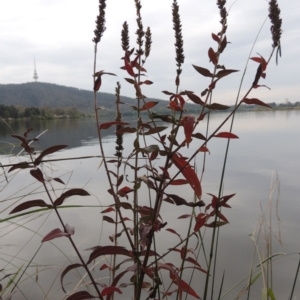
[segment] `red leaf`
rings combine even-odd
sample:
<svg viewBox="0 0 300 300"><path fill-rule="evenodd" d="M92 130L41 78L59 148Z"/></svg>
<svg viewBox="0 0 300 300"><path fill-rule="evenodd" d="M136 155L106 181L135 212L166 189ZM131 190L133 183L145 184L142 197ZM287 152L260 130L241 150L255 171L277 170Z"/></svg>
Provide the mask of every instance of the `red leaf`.
<svg viewBox="0 0 300 300"><path fill-rule="evenodd" d="M255 57L249 58L252 60L256 62L257 62L262 65L262 71L265 71L267 66L267 63L265 59L260 55L260 57Z"/></svg>
<svg viewBox="0 0 300 300"><path fill-rule="evenodd" d="M219 49L219 53L222 53L223 52L227 45L227 41L226 34L221 42L220 48Z"/></svg>
<svg viewBox="0 0 300 300"><path fill-rule="evenodd" d="M62 229L57 228L53 230L46 235L42 240L42 242L50 241L50 240L61 237L65 236L69 236L71 234L67 233L64 232L60 230Z"/></svg>
<svg viewBox="0 0 300 300"><path fill-rule="evenodd" d="M207 69L197 66L193 65L193 66L197 72L206 77L213 77L213 74Z"/></svg>
<svg viewBox="0 0 300 300"><path fill-rule="evenodd" d="M229 195L224 196L221 198L221 202L222 201L226 202L234 196L235 196L235 194L231 194Z"/></svg>
<svg viewBox="0 0 300 300"><path fill-rule="evenodd" d="M133 189L132 189L127 186L126 186L122 188L118 191L118 195L120 195L122 197L126 196L127 194L133 191Z"/></svg>
<svg viewBox="0 0 300 300"><path fill-rule="evenodd" d="M130 78L124 78L125 80L131 84L135 84L135 80L134 80Z"/></svg>
<svg viewBox="0 0 300 300"><path fill-rule="evenodd" d="M100 256L105 255L114 255L116 254L123 255L131 257L132 256L128 250L123 247L117 246L102 246L104 247L99 246L99 248L95 249L90 255L88 262L85 264L89 264L94 260Z"/></svg>
<svg viewBox="0 0 300 300"><path fill-rule="evenodd" d="M191 263L192 263L197 266L201 268L200 264L194 259L191 257L187 257L185 260Z"/></svg>
<svg viewBox="0 0 300 300"><path fill-rule="evenodd" d="M154 84L153 83L153 82L149 80L145 80L145 81L141 83L148 85Z"/></svg>
<svg viewBox="0 0 300 300"><path fill-rule="evenodd" d="M147 132L144 132L144 135L148 135L160 132L168 128L167 126L157 126L157 127L149 129Z"/></svg>
<svg viewBox="0 0 300 300"><path fill-rule="evenodd" d="M237 138L239 137L234 134L229 132L221 132L215 135L213 136L215 137L222 138L235 139L239 139Z"/></svg>
<svg viewBox="0 0 300 300"><path fill-rule="evenodd" d="M127 72L130 76L135 77L135 74L131 65L129 61L125 58L124 60L125 66L125 68Z"/></svg>
<svg viewBox="0 0 300 300"><path fill-rule="evenodd" d="M212 36L213 40L219 43L220 41L220 39L216 34L212 33Z"/></svg>
<svg viewBox="0 0 300 300"><path fill-rule="evenodd" d="M262 62L262 58L260 57L251 57L250 59L256 62L261 63Z"/></svg>
<svg viewBox="0 0 300 300"><path fill-rule="evenodd" d="M32 152L30 146L29 147L28 143L25 138L22 137L18 135L10 135L13 137L18 139L22 142L21 146L24 148L27 153L31 153Z"/></svg>
<svg viewBox="0 0 300 300"><path fill-rule="evenodd" d="M216 209L218 204L219 204L219 200L218 197L215 196L215 195L208 193L208 195L212 196L211 205L214 209Z"/></svg>
<svg viewBox="0 0 300 300"><path fill-rule="evenodd" d="M119 292L117 293L122 294L122 291L118 288L114 286L111 286L104 288L101 293L102 296L105 296L115 292Z"/></svg>
<svg viewBox="0 0 300 300"><path fill-rule="evenodd" d="M272 109L273 108L260 100L255 98L248 99L250 98L244 98L242 102L250 105L252 104L262 106L264 106Z"/></svg>
<svg viewBox="0 0 300 300"><path fill-rule="evenodd" d="M225 110L229 108L229 106L223 105L218 103L214 103L210 105L206 105L206 107L212 110Z"/></svg>
<svg viewBox="0 0 300 300"><path fill-rule="evenodd" d="M185 116L183 120L183 124L185 136L185 141L188 147L190 143L192 140L192 135L194 127L195 117L194 115L187 115L189 116Z"/></svg>
<svg viewBox="0 0 300 300"><path fill-rule="evenodd" d="M227 69L223 70L220 70L216 75L217 78L219 79L228 75L235 72L237 72L240 70L234 70Z"/></svg>
<svg viewBox="0 0 300 300"><path fill-rule="evenodd" d="M216 54L212 48L210 47L208 51L208 55L211 62L212 61L213 64L216 65L217 65L218 61L217 55Z"/></svg>
<svg viewBox="0 0 300 300"><path fill-rule="evenodd" d="M196 195L200 200L202 193L201 185L198 177L194 170L190 165L190 164L186 162L183 158L179 156L181 154L177 153L173 153L172 157L171 158L173 162L176 166L178 168L189 183L193 189Z"/></svg>
<svg viewBox="0 0 300 300"><path fill-rule="evenodd" d="M201 146L198 151L201 152L206 152L210 153L209 149L205 146Z"/></svg>
<svg viewBox="0 0 300 300"><path fill-rule="evenodd" d="M115 222L112 218L107 216L103 216L103 221L107 221L107 222L115 224Z"/></svg>
<svg viewBox="0 0 300 300"><path fill-rule="evenodd" d="M101 76L98 76L94 83L94 88L92 89L96 92L100 89L102 80L101 81Z"/></svg>
<svg viewBox="0 0 300 300"><path fill-rule="evenodd" d="M225 216L219 211L217 211L217 216L223 221L227 223L229 223L229 222Z"/></svg>
<svg viewBox="0 0 300 300"><path fill-rule="evenodd" d="M125 127L123 128L119 129L121 130L116 131L116 134L120 135L126 133L133 133L137 131L136 128L132 127Z"/></svg>
<svg viewBox="0 0 300 300"><path fill-rule="evenodd" d="M201 299L191 287L191 286L181 279L180 278L176 278L178 279L174 281L175 283L176 284L184 291L190 295L198 299Z"/></svg>
<svg viewBox="0 0 300 300"><path fill-rule="evenodd" d="M45 207L52 208L52 205L46 204L44 200L40 200L41 199L37 200L33 200L25 202L15 207L9 214L15 213L18 212L25 210L29 208L36 207Z"/></svg>
<svg viewBox="0 0 300 300"><path fill-rule="evenodd" d="M110 122L103 123L99 126L99 130L103 129L107 129L114 125L129 125L129 123L122 122L118 121L114 121Z"/></svg>
<svg viewBox="0 0 300 300"><path fill-rule="evenodd" d="M122 208L127 209L131 209L132 211L132 205L130 203L124 202L119 202L119 204Z"/></svg>
<svg viewBox="0 0 300 300"><path fill-rule="evenodd" d="M51 154L67 147L69 146L67 145L55 145L57 146L53 146L48 148L41 152L39 156L35 159L35 165L38 165L40 163L44 156Z"/></svg>
<svg viewBox="0 0 300 300"><path fill-rule="evenodd" d="M128 271L126 271L128 270L124 271L117 275L114 279L111 285L112 286L116 286L119 281ZM106 300L110 300L112 298L112 294L109 294L106 299Z"/></svg>
<svg viewBox="0 0 300 300"><path fill-rule="evenodd" d="M186 93L190 100L191 100L195 103L201 105L205 105L205 103L199 98L201 97L199 97L192 92L190 91L186 91Z"/></svg>
<svg viewBox="0 0 300 300"><path fill-rule="evenodd" d="M106 264L103 264L100 268L99 270L103 270L109 268L107 269L112 270L114 269L110 266Z"/></svg>
<svg viewBox="0 0 300 300"><path fill-rule="evenodd" d="M170 101L168 107L169 108L174 111L182 111L181 105L180 107L177 102L174 100L172 101Z"/></svg>
<svg viewBox="0 0 300 300"><path fill-rule="evenodd" d="M53 178L53 180L62 184L66 184L59 178Z"/></svg>
<svg viewBox="0 0 300 300"><path fill-rule="evenodd" d="M139 110L141 111L144 111L149 109L157 105L158 103L158 101L152 101L144 103L143 107Z"/></svg>
<svg viewBox="0 0 300 300"><path fill-rule="evenodd" d="M253 89L254 87L255 89L260 87L264 87L270 90L271 90L268 86L264 85L260 85L256 84L257 85L253 85Z"/></svg>
<svg viewBox="0 0 300 300"><path fill-rule="evenodd" d="M184 105L185 105L185 101L183 97L182 96L177 94L176 96L175 94L175 99L179 100L181 108L183 109Z"/></svg>
<svg viewBox="0 0 300 300"><path fill-rule="evenodd" d="M89 196L90 194L86 191L83 189L77 188L73 188L75 189L71 189L65 192L58 198L54 201L54 206L56 206L56 207L62 204L66 198L73 196Z"/></svg>
<svg viewBox="0 0 300 300"><path fill-rule="evenodd" d="M158 151L153 151L150 155L149 160L152 161L156 159L158 155Z"/></svg>
<svg viewBox="0 0 300 300"><path fill-rule="evenodd" d="M180 216L176 219L182 219L189 218L192 216L189 214L185 214Z"/></svg>
<svg viewBox="0 0 300 300"><path fill-rule="evenodd" d="M196 223L194 227L194 231L196 232L199 231L200 228L203 227L206 222L208 218L209 217L205 214L201 213L197 215L196 219Z"/></svg>
<svg viewBox="0 0 300 300"><path fill-rule="evenodd" d="M181 259L185 259L185 258L188 253L188 252L192 252L192 250L190 249L186 249L186 246L182 246L181 251L180 249L180 253Z"/></svg>
<svg viewBox="0 0 300 300"><path fill-rule="evenodd" d="M213 90L215 88L216 84L219 79L214 80L208 87L209 87L209 90Z"/></svg>
<svg viewBox="0 0 300 300"><path fill-rule="evenodd" d="M38 168L34 170L30 170L30 174L39 181L42 182L44 182L44 179L42 171Z"/></svg>
<svg viewBox="0 0 300 300"><path fill-rule="evenodd" d="M172 199L177 206L184 205L192 207L200 206L199 207L205 206L203 201L201 200L197 202L188 202L184 199L178 196L179 195L170 194L166 194L168 197Z"/></svg>
<svg viewBox="0 0 300 300"><path fill-rule="evenodd" d="M206 89L201 92L201 95L202 97L205 96L208 91L207 87Z"/></svg>
<svg viewBox="0 0 300 300"><path fill-rule="evenodd" d="M114 211L116 210L112 207L110 207L106 209L101 212L102 213L108 213L112 211Z"/></svg>
<svg viewBox="0 0 300 300"><path fill-rule="evenodd" d="M92 299L99 298L98 296L94 296L89 293L86 291L80 291L78 292L77 292L66 298L66 300L79 300Z"/></svg>
<svg viewBox="0 0 300 300"><path fill-rule="evenodd" d="M22 162L15 164L7 171L10 172L16 169L22 169L29 168L31 167L29 163L27 162Z"/></svg>
<svg viewBox="0 0 300 300"><path fill-rule="evenodd" d="M71 270L82 266L83 268L83 265L78 263L74 264L73 264L66 267L62 273L60 279L62 288L65 293L66 293L66 292L63 285L63 279L66 274Z"/></svg>
<svg viewBox="0 0 300 300"><path fill-rule="evenodd" d="M257 70L254 81L252 85L253 87L257 86L260 78L262 74L262 64L260 64L257 69Z"/></svg>
<svg viewBox="0 0 300 300"><path fill-rule="evenodd" d="M175 95L172 93L167 91L163 91L161 92L167 95Z"/></svg>
<svg viewBox="0 0 300 300"><path fill-rule="evenodd" d="M206 140L205 136L200 133L194 133L196 134L192 134L192 137L206 141Z"/></svg>
<svg viewBox="0 0 300 300"><path fill-rule="evenodd" d="M181 236L174 230L170 228L167 228L166 231L168 231L176 235L181 239L179 240L182 240Z"/></svg>
<svg viewBox="0 0 300 300"><path fill-rule="evenodd" d="M120 186L122 184L124 177L123 173L122 175L120 175L117 181L117 184L115 185Z"/></svg>

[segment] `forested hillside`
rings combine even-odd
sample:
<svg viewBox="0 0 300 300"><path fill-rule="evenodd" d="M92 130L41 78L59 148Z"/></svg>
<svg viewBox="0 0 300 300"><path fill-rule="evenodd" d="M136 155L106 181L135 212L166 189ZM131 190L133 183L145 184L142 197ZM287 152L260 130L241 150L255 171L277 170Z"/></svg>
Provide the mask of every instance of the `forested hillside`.
<svg viewBox="0 0 300 300"><path fill-rule="evenodd" d="M0 104L27 107L36 107L40 108L43 107L60 108L75 107L78 109L91 112L93 109L93 94L91 91L76 89L78 88L67 87L54 84L38 82L29 82L31 83L17 84L12 84L0 85ZM112 108L116 97L112 94L100 93L101 102L106 104L108 108ZM125 101L133 99L127 99Z"/></svg>
<svg viewBox="0 0 300 300"><path fill-rule="evenodd" d="M69 117L74 118L83 116L85 114L94 114L93 101L93 91L82 90L75 88L62 86L54 84L37 82L31 82L22 84L0 84L0 117L5 118L36 118L49 119L57 117ZM106 115L115 114L115 95L106 93L98 92L98 105L105 109L100 112ZM124 116L131 115L134 111L131 106L136 106L136 99L121 96L122 105L121 110ZM151 110L156 113L169 114L171 110L167 109L168 102L156 99L145 99L148 101L158 101L158 104ZM268 103L274 109L300 109L300 102L293 103L287 102L282 104ZM203 106L188 103L184 106L187 113L198 113ZM247 111L264 109L253 105L241 105L238 111ZM230 107L227 111L234 107Z"/></svg>
<svg viewBox="0 0 300 300"><path fill-rule="evenodd" d="M0 84L0 104L8 106L14 105L14 106L26 108L26 107L47 108L76 108L86 113L93 113L93 91L82 90L75 88L46 83L36 82L29 82L31 83L17 84ZM106 93L99 92L99 106L106 108L105 113L114 113L115 107L115 95ZM136 99L121 96L121 101L126 104L121 107L123 114L129 114L133 111L131 107L132 105L136 105ZM158 112L166 111L167 102L165 101L154 99L159 102L155 109ZM199 110L199 107L193 104L187 104L188 111Z"/></svg>

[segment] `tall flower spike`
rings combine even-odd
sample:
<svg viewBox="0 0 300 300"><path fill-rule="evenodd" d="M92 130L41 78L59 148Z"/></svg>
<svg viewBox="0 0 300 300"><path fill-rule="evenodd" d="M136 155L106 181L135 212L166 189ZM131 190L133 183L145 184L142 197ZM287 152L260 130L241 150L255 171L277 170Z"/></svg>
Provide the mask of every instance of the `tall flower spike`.
<svg viewBox="0 0 300 300"><path fill-rule="evenodd" d="M122 48L126 53L129 49L129 34L128 25L126 21L123 24L123 28L121 32L121 40L122 44Z"/></svg>
<svg viewBox="0 0 300 300"><path fill-rule="evenodd" d="M103 34L106 29L105 24L105 16L106 0L99 0L99 14L95 22L96 24L96 28L94 31L95 37L94 35L93 41L95 44L99 43Z"/></svg>
<svg viewBox="0 0 300 300"><path fill-rule="evenodd" d="M175 32L175 38L176 60L178 69L177 70L177 75L180 75L181 71L181 66L184 62L184 57L185 59L183 48L182 28L179 12L179 7L176 0L174 0L172 6L173 27L173 28Z"/></svg>
<svg viewBox="0 0 300 300"><path fill-rule="evenodd" d="M225 7L226 1L227 0L218 0L217 3L217 5L220 11L220 14L221 18L220 23L225 27L227 24L227 12Z"/></svg>
<svg viewBox="0 0 300 300"><path fill-rule="evenodd" d="M271 31L273 43L272 47L275 48L280 45L280 40L282 32L282 28L281 30L282 24L282 20L280 17L280 10L278 6L277 0L270 0L269 5L269 17L272 25L271 26Z"/></svg>
<svg viewBox="0 0 300 300"><path fill-rule="evenodd" d="M141 13L141 9L142 7L140 1L141 0L135 0L136 11L137 17L136 21L137 21L138 28L136 32L137 36L137 43L139 46L139 50L137 50L138 54L142 55L143 53L142 47L143 45L143 39L145 32L144 34L143 27Z"/></svg>
<svg viewBox="0 0 300 300"><path fill-rule="evenodd" d="M145 57L147 58L149 55L151 50L152 38L151 31L149 27L148 27L146 32L145 35Z"/></svg>
<svg viewBox="0 0 300 300"><path fill-rule="evenodd" d="M121 86L119 82L117 82L117 86L115 90L116 102L116 112L117 112L116 116L115 121L120 122L122 121L122 115L120 109L120 92ZM116 151L115 156L120 157L122 157L123 145L123 135L121 134L116 134L116 148L115 146ZM117 125L116 128L116 132L120 130L124 126L120 125Z"/></svg>

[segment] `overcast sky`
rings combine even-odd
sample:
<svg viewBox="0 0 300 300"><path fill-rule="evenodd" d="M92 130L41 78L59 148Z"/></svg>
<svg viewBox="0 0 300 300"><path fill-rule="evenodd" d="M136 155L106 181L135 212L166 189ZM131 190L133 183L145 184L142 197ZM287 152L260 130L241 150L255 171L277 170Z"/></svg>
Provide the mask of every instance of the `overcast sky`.
<svg viewBox="0 0 300 300"><path fill-rule="evenodd" d="M98 0L19 0L9 1L1 0L0 21L0 84L33 82L34 60L35 56L39 81L74 87L81 89L92 90L93 55L94 47L92 40L98 8ZM238 86L253 43L268 14L268 2L264 0L240 0L236 1L227 1L227 10L233 4L229 13L228 22L227 40L231 42L222 54L220 63L229 69L238 69L242 71L224 78L220 81L214 94L214 102L233 104L236 98ZM182 74L181 89L191 90L199 95L207 86L209 79L201 76L193 69L192 64L212 69L207 53L209 47L216 49L216 44L211 37L211 33L218 33L220 29L219 12L214 0L178 0L183 28L185 61ZM283 22L282 47L282 57L276 67L275 56L268 67L266 79L259 82L270 87L271 91L264 88L256 89L251 95L267 102L299 101L300 87L299 77L300 59L300 0L279 0ZM155 83L144 88L143 93L149 98L167 99L161 90L175 91L174 81L176 68L175 64L174 35L172 27L171 0L141 0L144 29L150 25L153 38L152 50L145 66L148 78ZM97 69L115 73L118 77L105 76L101 92L114 93L116 81L120 81L123 95L134 97L133 87L122 79L129 76L121 69L123 53L121 47L120 34L123 22L128 21L131 35L130 46L135 47L136 38L135 34L136 29L134 0L107 0L106 19L106 30L98 48ZM271 51L270 21L266 20L253 51L253 56L260 54L267 59ZM253 81L258 64L250 61L242 90L247 90Z"/></svg>

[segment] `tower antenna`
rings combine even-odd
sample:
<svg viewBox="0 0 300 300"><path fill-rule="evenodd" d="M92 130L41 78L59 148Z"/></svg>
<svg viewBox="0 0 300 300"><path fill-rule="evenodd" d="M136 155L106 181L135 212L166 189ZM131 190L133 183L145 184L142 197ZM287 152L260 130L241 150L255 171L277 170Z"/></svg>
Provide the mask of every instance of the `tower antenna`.
<svg viewBox="0 0 300 300"><path fill-rule="evenodd" d="M38 78L38 77L36 69L36 65L35 56L34 58L34 71L33 78L35 81L36 83Z"/></svg>

